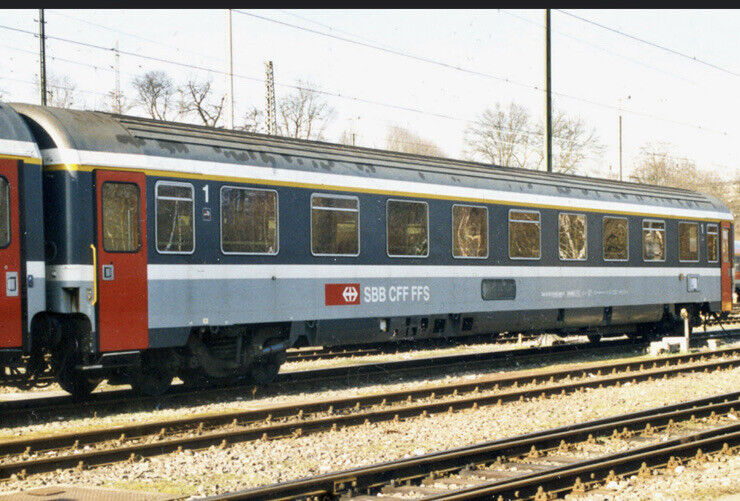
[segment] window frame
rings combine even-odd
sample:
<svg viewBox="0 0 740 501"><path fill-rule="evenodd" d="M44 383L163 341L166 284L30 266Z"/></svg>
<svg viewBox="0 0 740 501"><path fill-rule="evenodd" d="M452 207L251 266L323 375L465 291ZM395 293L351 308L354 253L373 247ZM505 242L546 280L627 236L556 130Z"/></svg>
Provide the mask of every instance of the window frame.
<svg viewBox="0 0 740 501"><path fill-rule="evenodd" d="M668 246L666 241L667 237L667 226L665 220L647 218L643 218L641 226L641 254L643 262L650 263L655 263L666 262ZM651 259L649 260L645 258L645 240L644 242L645 234L645 228L643 224L647 222L656 222L664 224L662 230L651 228L648 230L661 231L664 233L663 244L664 255L663 259Z"/></svg>
<svg viewBox="0 0 740 501"><path fill-rule="evenodd" d="M429 257L431 245L430 230L430 224L429 203L426 201L422 201L392 198L388 198L386 201L386 209L385 213L386 217L385 225L386 229L386 253L389 258L419 258L424 259ZM426 226L427 246L426 255L392 255L389 251L389 219L388 214L390 201L391 202L416 203L425 205L427 218Z"/></svg>
<svg viewBox="0 0 740 501"><path fill-rule="evenodd" d="M142 245L142 228L141 215L142 217L141 204L142 198L141 187L136 182L125 181L107 180L102 183L101 188L101 234L103 246L103 252L111 254L135 254L141 251ZM105 219L102 214L103 208L103 187L107 184L123 184L135 186L139 196L138 202L139 204L138 208L139 216L139 239L137 250L129 251L111 251L105 248Z"/></svg>
<svg viewBox="0 0 740 501"><path fill-rule="evenodd" d="M12 224L12 217L11 212L13 204L12 205L11 189L12 187L9 180L4 176L0 175L0 180L4 180L7 185L8 193L7 217L8 233L8 242L4 245L0 245L0 249L4 249L9 247L12 243L13 239Z"/></svg>
<svg viewBox="0 0 740 501"><path fill-rule="evenodd" d="M221 253L225 255L252 255L273 256L279 254L280 244L280 211L279 194L277 190L272 189L256 188L233 185L222 185L219 190L219 236ZM223 189L232 189L257 191L274 192L276 196L275 200L276 204L276 240L277 242L276 251L272 253L266 252L249 252L225 251L223 247Z"/></svg>
<svg viewBox="0 0 740 501"><path fill-rule="evenodd" d="M701 247L699 242L700 238L700 225L698 222L684 221L678 221L678 237L677 241L678 249L678 259L679 263L696 263L700 262L701 255L700 251L700 247ZM697 259L695 260L685 260L681 259L681 231L680 229L682 224L692 225L696 226L697 236L697 251L696 249Z"/></svg>
<svg viewBox="0 0 740 501"><path fill-rule="evenodd" d="M361 252L361 218L360 214L361 210L359 197L351 195L343 195L329 194L318 192L312 192L310 199L309 216L310 238L310 250L313 257L358 257ZM322 210L348 212L357 212L357 236L358 248L356 254L341 254L315 253L313 249L313 201L315 197L334 198L350 200L355 200L357 203L357 209L335 208L330 208L320 207L315 210Z"/></svg>
<svg viewBox="0 0 740 501"><path fill-rule="evenodd" d="M512 260L527 260L534 261L542 259L542 225L541 212L538 210L525 209L509 208L507 215L507 239L508 257ZM538 240L539 244L538 257L512 257L511 252L511 230L510 223L512 222L511 215L512 211L518 212L533 213L538 215L538 219L536 223L532 221L526 221L514 220L517 222L529 224L536 224L538 228L539 238Z"/></svg>
<svg viewBox="0 0 740 501"><path fill-rule="evenodd" d="M557 216L558 222L558 256L559 260L563 261L576 262L583 262L588 260L589 249L588 242L588 221L587 214L583 213L567 212L559 211ZM585 256L582 258L563 258L560 254L560 239L561 221L560 214L568 216L582 216L584 219L584 230Z"/></svg>
<svg viewBox="0 0 740 501"><path fill-rule="evenodd" d="M630 225L629 218L625 217L615 216L602 216L602 257L603 261L608 262L625 262L629 261L630 251ZM627 227L627 257L624 259L606 259L604 251L605 236L604 227L604 220L608 218L609 219L621 219L627 222Z"/></svg>
<svg viewBox="0 0 740 501"><path fill-rule="evenodd" d="M719 225L716 223L708 223L706 226L706 231L707 263L719 263L720 259L720 238ZM710 233L716 235L716 259L712 260L710 259L708 246ZM713 227L715 231L709 231Z"/></svg>
<svg viewBox="0 0 740 501"><path fill-rule="evenodd" d="M159 180L155 184L154 198L155 204L155 211L154 215L155 223L155 236L154 234L155 248L156 252L160 254L189 255L194 254L197 246L196 227L195 222L196 218L195 201L195 194L194 185L191 183L176 181ZM192 220L193 238L193 248L190 252L182 251L165 251L159 249L158 232L158 207L159 199L158 190L160 186L177 186L189 188L191 193L191 201L193 205L193 216ZM163 197L164 200L179 200L183 201L187 199L175 197Z"/></svg>
<svg viewBox="0 0 740 501"><path fill-rule="evenodd" d="M452 205L451 212L451 254L454 259L488 259L490 255L490 224L489 211L487 206L482 205L464 204L456 203ZM455 250L455 243L454 208L456 207L468 207L480 209L484 209L486 212L486 252L485 256L457 256L454 254Z"/></svg>

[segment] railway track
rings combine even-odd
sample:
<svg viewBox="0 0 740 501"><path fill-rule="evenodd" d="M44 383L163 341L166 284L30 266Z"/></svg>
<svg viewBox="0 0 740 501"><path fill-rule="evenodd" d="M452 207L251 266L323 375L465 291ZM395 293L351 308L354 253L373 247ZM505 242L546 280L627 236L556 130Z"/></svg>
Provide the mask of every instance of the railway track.
<svg viewBox="0 0 740 501"><path fill-rule="evenodd" d="M169 393L158 397L142 397L127 389L93 393L85 401L77 401L68 395L45 397L30 396L26 399L0 402L0 422L9 425L15 423L25 424L42 421L50 416L93 416L107 414L123 405L129 410L146 410L178 405L211 402L220 398L231 398L236 394L254 396L282 394L313 388L318 383L338 382L356 385L382 378L420 375L429 375L431 366L435 372L513 366L519 368L528 364L541 364L569 358L576 354L600 357L618 353L623 356L640 354L648 343L644 341L618 339L604 341L596 345L589 343L576 343L502 351L443 356L311 370L280 373L275 383L259 388L244 382L221 387L192 389L180 385L172 387ZM692 346L701 343L710 338L733 339L740 335L740 328L719 335L715 333L701 334L692 337Z"/></svg>
<svg viewBox="0 0 740 501"><path fill-rule="evenodd" d="M217 414L121 426L97 430L66 433L36 438L24 438L0 442L0 479L6 479L14 475L21 478L31 474L52 471L61 468L83 468L173 452L184 449L199 449L213 446L226 447L231 443L290 437L372 422L389 421L468 409L576 392L586 389L671 377L685 373L729 369L740 366L740 347L701 354L669 356L646 361L630 361L590 364L583 367L508 376L504 375L454 383L432 385L421 388L354 397L267 407L255 410L233 411Z"/></svg>
<svg viewBox="0 0 740 501"><path fill-rule="evenodd" d="M701 460L708 453L736 453L740 442L740 429L736 413L740 406L740 392L728 394L558 428L339 472L207 498L213 501L304 499L423 499L446 500L481 499L528 499L545 500L571 492L581 492L603 481L610 481L630 474L651 475L651 469L666 466L675 466L691 458ZM625 450L613 452L614 447Z"/></svg>
<svg viewBox="0 0 740 501"><path fill-rule="evenodd" d="M288 350L287 357L287 362L297 362L345 358L351 358L376 355L395 354L426 349L434 349L477 344L513 344L535 340L540 336L533 334L523 334L519 336L506 336L502 337L482 336L476 336L471 338L453 339L436 339L418 342L396 343L385 343L375 346L355 346L340 348L317 348Z"/></svg>

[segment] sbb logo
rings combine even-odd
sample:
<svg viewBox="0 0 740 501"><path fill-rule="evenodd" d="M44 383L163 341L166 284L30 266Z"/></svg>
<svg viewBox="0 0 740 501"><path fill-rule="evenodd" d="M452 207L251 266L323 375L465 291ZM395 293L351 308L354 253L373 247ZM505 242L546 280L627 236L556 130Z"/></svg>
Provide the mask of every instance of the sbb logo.
<svg viewBox="0 0 740 501"><path fill-rule="evenodd" d="M345 283L343 284L325 284L325 306L348 305L360 305L360 283Z"/></svg>

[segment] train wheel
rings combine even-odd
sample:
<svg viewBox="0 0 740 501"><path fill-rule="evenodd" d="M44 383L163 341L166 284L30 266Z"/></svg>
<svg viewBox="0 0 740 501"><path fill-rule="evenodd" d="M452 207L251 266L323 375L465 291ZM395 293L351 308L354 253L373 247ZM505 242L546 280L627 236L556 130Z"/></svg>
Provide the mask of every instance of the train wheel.
<svg viewBox="0 0 740 501"><path fill-rule="evenodd" d="M250 370L250 374L252 381L260 385L266 385L273 382L277 376L281 365L282 364L273 357L269 357L255 361Z"/></svg>
<svg viewBox="0 0 740 501"><path fill-rule="evenodd" d="M90 394L100 383L103 379L91 377L81 372L75 368L79 361L79 357L77 347L77 342L74 337L70 336L52 351L51 363L56 375L57 381L62 388L76 398L83 398Z"/></svg>
<svg viewBox="0 0 740 501"><path fill-rule="evenodd" d="M98 386L102 379L88 377L76 371L72 370L70 371L64 371L57 375L59 385L66 391L76 398L83 398L87 396Z"/></svg>

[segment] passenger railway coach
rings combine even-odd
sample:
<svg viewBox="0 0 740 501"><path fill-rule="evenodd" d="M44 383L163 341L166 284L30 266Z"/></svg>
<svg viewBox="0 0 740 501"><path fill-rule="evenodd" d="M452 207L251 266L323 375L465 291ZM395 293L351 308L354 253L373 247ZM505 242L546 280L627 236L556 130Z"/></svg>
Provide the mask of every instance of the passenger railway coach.
<svg viewBox="0 0 740 501"><path fill-rule="evenodd" d="M289 346L348 344L493 332L554 330L599 335L629 332L643 336L658 328L673 328L683 307L696 325L701 315L731 310L732 215L712 197L684 190L554 174L253 134L93 112L15 104L0 106L0 259L5 285L0 301L0 360L8 382L37 381L48 369L70 393L85 394L103 377L126 382L146 393L162 392L176 374L189 384L216 378L249 376L262 383L275 376Z"/></svg>

